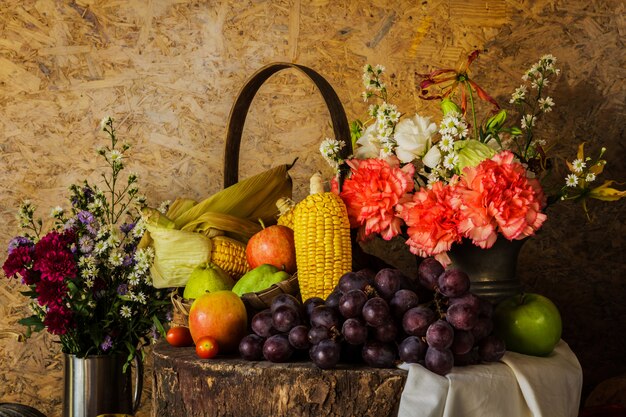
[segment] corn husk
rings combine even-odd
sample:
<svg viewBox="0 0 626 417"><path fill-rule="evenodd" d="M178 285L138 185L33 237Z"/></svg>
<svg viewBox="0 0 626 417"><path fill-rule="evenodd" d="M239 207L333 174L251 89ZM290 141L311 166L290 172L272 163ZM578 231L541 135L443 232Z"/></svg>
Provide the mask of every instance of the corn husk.
<svg viewBox="0 0 626 417"><path fill-rule="evenodd" d="M274 203L281 196L292 197L292 182L288 172L291 165L283 164L241 181L209 197L203 201L195 205L174 219L177 228L181 229L189 223L194 221L207 212L217 212L227 214L254 222L260 219L267 225L275 223L278 211Z"/></svg>

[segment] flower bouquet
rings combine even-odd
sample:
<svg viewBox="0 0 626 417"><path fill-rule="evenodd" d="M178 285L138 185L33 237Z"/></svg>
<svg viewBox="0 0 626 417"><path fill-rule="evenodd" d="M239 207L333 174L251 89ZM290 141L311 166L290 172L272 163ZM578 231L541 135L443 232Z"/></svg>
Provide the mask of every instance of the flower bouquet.
<svg viewBox="0 0 626 417"><path fill-rule="evenodd" d="M552 111L554 100L545 94L548 85L559 75L555 56L545 55L523 75L524 84L515 90L509 102L521 112L518 124L507 124L508 111L501 108L493 98L469 76L469 66L480 54L474 50L459 70L441 69L420 76L420 99L440 101L442 116L438 126L430 117L417 114L411 117L402 115L395 105L389 103L388 91L383 79L384 67L367 65L364 69L365 101L374 100L369 109L370 118L367 122L355 121L351 127L354 155L347 160L339 159L339 151L345 144L333 139L324 140L320 148L322 155L337 171L346 167L348 172L339 192L336 180L334 187L346 204L352 228L358 228L359 239L366 239L378 234L387 241L398 235L404 235L411 252L421 257L433 256L446 265L450 262L447 253L454 244L466 239L483 249L492 247L499 235L510 240L520 240L532 235L545 223L547 205L555 201L568 199L581 200L586 212L585 199L616 200L625 196L626 192L611 188L611 180L598 187L592 185L604 168L603 149L596 160L584 156L583 145L579 147L577 158L567 165L570 171L563 186L552 195L547 195L541 182L553 163L546 153L548 148L545 141L535 136L535 127L542 114ZM478 107L479 102L487 103L489 109L482 117Z"/></svg>
<svg viewBox="0 0 626 417"><path fill-rule="evenodd" d="M10 241L3 269L7 277L20 279L29 289L22 293L31 298L32 315L19 321L28 328L27 334L45 329L50 333L59 337L63 352L79 356L128 353L127 366L140 348L165 332L162 324L170 310L171 304L165 290L158 290L153 287L149 270L154 256L153 248L140 248L139 244L145 228L140 219L140 211L145 199L138 193L137 176L131 173L125 182L120 182L120 173L124 168L125 153L130 147L124 143L119 149L112 118L104 118L102 128L110 137L111 145L98 151L112 171L110 176L101 174L107 189L103 190L85 181L69 188L69 211L59 207L52 210L54 228L42 235L43 221L34 217L35 208L28 200L19 207L18 217L23 233Z"/></svg>

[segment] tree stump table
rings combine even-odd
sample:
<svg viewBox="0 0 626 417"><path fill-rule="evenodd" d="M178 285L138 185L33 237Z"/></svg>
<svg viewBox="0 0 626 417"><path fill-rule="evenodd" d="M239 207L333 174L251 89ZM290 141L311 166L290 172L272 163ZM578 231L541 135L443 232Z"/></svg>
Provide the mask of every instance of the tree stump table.
<svg viewBox="0 0 626 417"><path fill-rule="evenodd" d="M323 370L306 360L281 364L264 361L256 362L246 361L237 357L219 357L207 360L198 358L193 347L183 348L172 347L165 343L158 343L153 350L153 398L152 417L211 417L244 416L248 417L309 416L377 416L396 416L401 396L408 371L396 369L378 369L357 365L340 365L335 369Z"/></svg>

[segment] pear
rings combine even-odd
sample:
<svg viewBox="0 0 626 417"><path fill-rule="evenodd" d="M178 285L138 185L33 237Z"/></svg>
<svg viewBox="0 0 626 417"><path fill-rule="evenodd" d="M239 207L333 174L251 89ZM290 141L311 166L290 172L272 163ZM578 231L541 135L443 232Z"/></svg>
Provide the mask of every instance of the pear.
<svg viewBox="0 0 626 417"><path fill-rule="evenodd" d="M182 296L187 299L195 299L208 292L214 292L224 290L231 290L235 283L231 277L215 264L209 262L198 265L191 274L187 282Z"/></svg>

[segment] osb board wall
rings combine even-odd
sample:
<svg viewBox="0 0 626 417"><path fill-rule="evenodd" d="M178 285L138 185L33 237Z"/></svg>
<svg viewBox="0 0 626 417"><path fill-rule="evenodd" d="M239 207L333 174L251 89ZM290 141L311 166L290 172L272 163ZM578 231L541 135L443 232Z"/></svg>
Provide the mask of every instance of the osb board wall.
<svg viewBox="0 0 626 417"><path fill-rule="evenodd" d="M366 106L361 99L361 67L366 63L382 63L393 76L390 87L396 94L394 101L404 113L434 110L416 98L415 75L438 67L454 67L474 48L487 50L473 66L475 79L503 103L521 82L520 74L546 52L556 55L563 73L551 92L558 107L542 121L541 132L558 153L571 158L578 143L585 140L591 150L607 145L608 177L625 180L624 136L625 64L623 42L626 31L624 3L619 0L439 0L309 1L67 0L3 0L0 5L0 244L3 248L16 232L15 209L23 198L33 201L45 217L53 206L63 203L67 186L86 177L96 181L101 167L94 150L106 140L98 131L99 119L108 114L118 120L120 137L133 145L129 169L139 174L141 187L152 205L181 196L201 199L222 187L224 133L230 108L242 83L260 66L278 60L308 65L323 74L336 89L351 119L365 115ZM585 373L585 395L603 379L626 372L625 347L615 340L625 333L624 202L608 204L592 204L594 222L588 223L577 206L563 205L550 208L548 222L539 234L525 245L520 261L520 277L529 288L547 295L558 304L564 319L564 338L578 355ZM325 168L316 150L321 139L332 134L326 109L310 83L298 74L279 74L262 88L250 111L242 146L240 173L245 177L272 165L300 158L293 171L297 197L304 196L307 174ZM52 338L40 333L24 344L9 338L0 340L0 400L34 405L51 416L60 416L62 356ZM19 295L20 284L2 278L0 289L0 331L21 331L16 321L27 312L27 300ZM149 399L138 414L149 415Z"/></svg>

